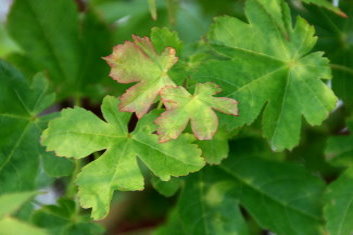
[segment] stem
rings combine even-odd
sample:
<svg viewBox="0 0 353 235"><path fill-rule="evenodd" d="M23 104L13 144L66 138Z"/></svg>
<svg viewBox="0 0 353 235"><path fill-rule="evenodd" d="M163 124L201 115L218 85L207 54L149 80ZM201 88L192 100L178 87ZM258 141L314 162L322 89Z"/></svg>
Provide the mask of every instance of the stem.
<svg viewBox="0 0 353 235"><path fill-rule="evenodd" d="M160 100L157 106L157 110L162 108L163 103L162 100Z"/></svg>
<svg viewBox="0 0 353 235"><path fill-rule="evenodd" d="M77 159L75 159L74 162L75 166L74 171L72 174L67 186L67 188L65 196L69 197L70 198L74 198L77 190L76 188L75 181L77 176L80 171L81 167L81 160Z"/></svg>
<svg viewBox="0 0 353 235"><path fill-rule="evenodd" d="M74 101L74 106L78 106L81 107L82 106L81 97L78 93L76 96L75 94Z"/></svg>
<svg viewBox="0 0 353 235"><path fill-rule="evenodd" d="M332 64L330 65L332 69L338 70L348 73L353 74L353 69L350 68L342 65L334 64Z"/></svg>

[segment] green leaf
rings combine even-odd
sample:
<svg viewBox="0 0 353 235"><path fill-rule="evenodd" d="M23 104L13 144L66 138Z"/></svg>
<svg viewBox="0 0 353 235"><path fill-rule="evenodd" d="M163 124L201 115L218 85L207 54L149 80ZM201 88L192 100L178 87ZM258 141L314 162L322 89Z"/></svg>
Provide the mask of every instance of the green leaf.
<svg viewBox="0 0 353 235"><path fill-rule="evenodd" d="M0 234L7 235L22 234L35 235L39 235L46 234L45 231L11 217L9 216L16 212L25 202L30 200L37 192L22 192L20 193L12 193L2 194L0 197Z"/></svg>
<svg viewBox="0 0 353 235"><path fill-rule="evenodd" d="M309 4L314 4L320 7L323 7L335 13L341 17L347 17L347 16L342 10L335 6L329 1L325 0L300 0L303 2Z"/></svg>
<svg viewBox="0 0 353 235"><path fill-rule="evenodd" d="M80 46L78 34L78 15L74 1L60 0L56 1L40 0L16 0L13 4L8 17L8 28L11 35L16 42L29 54L31 59L35 63L39 70L47 70L50 74L51 78L55 81L57 85L63 84L68 85L61 89L72 89L75 84L75 80L79 76L80 52Z"/></svg>
<svg viewBox="0 0 353 235"><path fill-rule="evenodd" d="M6 217L0 220L0 234L5 235L23 234L30 235L47 235L46 231L26 223L10 217Z"/></svg>
<svg viewBox="0 0 353 235"><path fill-rule="evenodd" d="M127 41L123 44L114 47L113 53L105 58L111 68L110 76L120 83L126 83L139 82L138 84L131 87L121 96L120 111L135 112L139 119L147 112L155 100L162 88L175 85L166 72L176 63L178 59L175 55L175 49L168 47L161 53L157 53L150 39L146 37L141 38L137 36L133 36L134 42Z"/></svg>
<svg viewBox="0 0 353 235"><path fill-rule="evenodd" d="M353 233L353 226L352 222L353 216L353 207L352 203L353 195L353 168L349 168L336 180L327 187L326 196L326 201L324 211L325 218L327 222L326 227L330 235L349 235Z"/></svg>
<svg viewBox="0 0 353 235"><path fill-rule="evenodd" d="M247 226L238 206L238 200L227 195L230 185L226 182L219 182L212 184L213 179L212 178L217 176L206 170L204 170L187 178L185 186L181 193L177 207L184 234L203 234L207 235L216 234L223 235L234 234L245 235L249 234Z"/></svg>
<svg viewBox="0 0 353 235"><path fill-rule="evenodd" d="M202 151L202 155L205 159L207 163L212 164L218 164L224 159L228 157L229 149L228 141L228 137L225 131L221 129L219 129L211 140L207 140L199 141L197 143L199 147L200 147Z"/></svg>
<svg viewBox="0 0 353 235"><path fill-rule="evenodd" d="M38 116L44 109L51 105L54 99L54 94L47 94L48 84L41 74L35 77L31 86L27 82L21 74L9 65L0 61L0 124L2 128L0 134L0 194L5 192L24 191L36 189L38 175L40 171L40 161L41 157L50 157L39 144L39 136L47 121L45 116Z"/></svg>
<svg viewBox="0 0 353 235"><path fill-rule="evenodd" d="M171 178L171 180L167 181L163 181L156 177L152 177L151 181L152 185L156 191L157 191L161 194L166 197L170 197L174 195L179 189L181 184L181 180L178 178Z"/></svg>
<svg viewBox="0 0 353 235"><path fill-rule="evenodd" d="M75 202L68 199L60 198L57 205L51 205L45 206L39 210L35 211L33 215L31 220L36 226L47 229L52 235L60 234L64 235L65 234L69 235L72 234L85 234L96 235L104 233L104 229L98 224L88 222L88 219L81 216L76 213Z"/></svg>
<svg viewBox="0 0 353 235"><path fill-rule="evenodd" d="M332 81L332 88L338 97L343 100L344 105L352 109L353 105L353 97L350 89L353 85L353 51L351 35L352 35L353 21L353 1L340 1L340 6L343 11L347 13L348 18L343 18L329 12L314 8L310 8L311 14L304 14L308 21L315 25L318 30L318 34L319 38L318 43L318 48L325 51L325 53L330 60L334 79Z"/></svg>
<svg viewBox="0 0 353 235"><path fill-rule="evenodd" d="M171 176L179 176L186 175L191 172L197 171L203 167L205 161L200 157L201 152L196 145L190 144L194 139L188 134L183 135L177 140L163 144L159 144L157 135L153 134L155 127L152 122L156 118L156 114L151 114L140 120L136 128L132 133L128 133L127 126L131 114L117 111L119 100L108 95L103 101L102 112L106 122L100 119L92 113L79 107L72 109L66 109L61 112L61 117L50 122L48 129L42 133L42 143L46 146L48 151L54 151L59 156L83 158L97 151L107 149L103 155L83 168L77 179L81 204L85 208L93 208L92 217L96 219L104 217L108 213L110 203L114 190L121 190L125 191L140 190L144 188L143 176L138 165L136 156L157 176L163 180L169 180Z"/></svg>
<svg viewBox="0 0 353 235"><path fill-rule="evenodd" d="M241 202L240 203L254 218L262 228L267 229L277 234L294 235L315 235L323 233L322 223L321 200L325 185L321 180L311 175L301 167L291 164L270 161L259 158L251 157L239 157L233 156L228 158L222 163L214 174L219 177L219 181L230 184L230 194Z"/></svg>
<svg viewBox="0 0 353 235"><path fill-rule="evenodd" d="M19 193L12 193L4 194L0 195L0 219L5 216L13 214L15 211L19 209L22 205L36 194L35 192L23 192Z"/></svg>
<svg viewBox="0 0 353 235"><path fill-rule="evenodd" d="M57 178L58 177L68 176L73 173L74 169L74 165L72 161L69 160L64 158L56 157L49 153L44 153L45 154L41 155L41 160L43 164L43 168L48 176Z"/></svg>
<svg viewBox="0 0 353 235"><path fill-rule="evenodd" d="M47 0L15 0L12 6L8 18L7 26L10 34L23 50L30 63L33 63L37 71L47 71L54 87L59 94L59 98L63 98L69 96L78 96L82 95L90 84L97 82L107 74L107 68L101 57L109 53L109 49L111 45L110 33L108 28L89 7L80 21L76 5L74 1L66 0L59 0L55 1Z"/></svg>
<svg viewBox="0 0 353 235"><path fill-rule="evenodd" d="M317 41L314 35L314 28L308 25L306 21L299 17L293 29L288 8L286 4L275 5L281 17L277 14L270 15L264 6L257 0L247 0L245 9L249 24L233 17L220 17L216 19L208 36L209 41L213 48L225 59L201 64L199 70L194 75L194 79L201 81L215 81L224 88L223 95L239 100L239 109L241 114L233 123L234 128L253 122L263 109L262 127L265 137L269 139L271 145L275 150L290 149L298 144L301 125L301 116L304 116L307 122L312 125L319 125L335 107L337 99L333 93L320 79L331 79L330 70L327 59L323 57L321 52L309 53Z"/></svg>
<svg viewBox="0 0 353 235"><path fill-rule="evenodd" d="M180 229L182 228L181 220L180 222L180 217L178 213L177 208L173 208L175 209L172 209L168 216L166 223L163 224L155 230L154 230L152 234L155 235L186 235L184 231L185 230Z"/></svg>
<svg viewBox="0 0 353 235"><path fill-rule="evenodd" d="M181 193L177 204L168 217L167 223L162 226L155 231L154 235L180 234L184 235L193 234L213 234L226 235L230 234L239 235L248 235L249 233L247 226L240 210L238 200L228 193L232 185L227 182L220 182L216 172L207 168L198 173L185 178L185 184Z"/></svg>
<svg viewBox="0 0 353 235"><path fill-rule="evenodd" d="M172 31L165 27L162 28L154 27L151 30L151 40L158 53L162 53L165 48L168 47L175 48L176 52L178 56L182 50L183 46L182 42L175 31Z"/></svg>
<svg viewBox="0 0 353 235"><path fill-rule="evenodd" d="M203 84L196 84L194 95L192 95L184 88L180 86L176 87L166 87L161 92L161 99L167 110L156 120L158 127L157 131L158 133L160 142L165 142L178 137L186 127L189 122L191 122L191 127L195 136L200 140L211 140L218 128L218 118L213 109L227 114L234 115L238 115L237 103L235 100L223 97L212 97L221 91L220 87L212 83L205 83Z"/></svg>
<svg viewBox="0 0 353 235"><path fill-rule="evenodd" d="M325 151L325 154L328 158L331 164L342 167L349 167L353 166L353 135L351 134L349 135L333 136L328 139ZM349 119L347 125L348 123L348 127L349 131L353 131L353 120Z"/></svg>

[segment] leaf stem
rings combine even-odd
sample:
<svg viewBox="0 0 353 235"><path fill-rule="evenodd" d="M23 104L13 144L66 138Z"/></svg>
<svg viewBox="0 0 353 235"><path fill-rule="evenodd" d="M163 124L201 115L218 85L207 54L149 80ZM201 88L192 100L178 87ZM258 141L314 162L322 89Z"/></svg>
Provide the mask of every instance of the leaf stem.
<svg viewBox="0 0 353 235"><path fill-rule="evenodd" d="M163 104L162 100L160 100L157 106L157 110L161 109Z"/></svg>
<svg viewBox="0 0 353 235"><path fill-rule="evenodd" d="M76 96L75 94L74 101L74 106L78 106L81 107L82 106L81 97L78 93Z"/></svg>
<svg viewBox="0 0 353 235"><path fill-rule="evenodd" d="M332 69L338 70L352 74L353 74L353 69L347 67L342 65L334 64L332 64L330 65Z"/></svg>
<svg viewBox="0 0 353 235"><path fill-rule="evenodd" d="M77 190L76 188L75 181L77 176L81 169L81 160L77 159L75 159L74 162L75 167L67 186L66 195L69 198L74 198Z"/></svg>

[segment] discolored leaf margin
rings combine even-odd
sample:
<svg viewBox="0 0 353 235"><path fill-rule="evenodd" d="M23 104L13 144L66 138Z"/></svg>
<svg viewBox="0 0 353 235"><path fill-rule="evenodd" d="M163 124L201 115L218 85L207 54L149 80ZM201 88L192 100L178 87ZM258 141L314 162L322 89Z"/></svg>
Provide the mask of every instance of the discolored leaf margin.
<svg viewBox="0 0 353 235"><path fill-rule="evenodd" d="M55 151L56 155L65 157L82 158L101 150L106 150L100 157L83 167L76 180L79 187L78 193L82 207L87 208L92 208L92 217L97 220L107 215L114 190L131 191L144 189L144 179L138 164L138 159L160 179L166 181L172 176L183 176L201 169L205 164L201 154L201 150L193 143L194 139L190 134L185 134L176 140L163 144L159 143L158 136L154 134L155 128L153 121L158 114L151 113L139 121L137 126L132 133L128 133L127 126L131 114L126 112L118 112L119 99L108 95L103 101L102 112L106 121L102 120L92 113L82 108L77 107L63 110L60 117L50 122L47 129L42 133L42 144L46 146L48 151Z"/></svg>

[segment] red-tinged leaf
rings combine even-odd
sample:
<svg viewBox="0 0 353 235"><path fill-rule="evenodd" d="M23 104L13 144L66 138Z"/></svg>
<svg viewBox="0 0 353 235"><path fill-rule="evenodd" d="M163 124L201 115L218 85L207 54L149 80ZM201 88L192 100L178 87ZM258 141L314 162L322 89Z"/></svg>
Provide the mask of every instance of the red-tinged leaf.
<svg viewBox="0 0 353 235"><path fill-rule="evenodd" d="M110 76L119 83L128 83L137 82L139 83L129 88L121 97L120 110L130 112L136 112L137 116L140 118L146 113L155 100L162 88L169 86L174 85L173 81L169 78L168 73L169 69L176 63L178 59L175 55L175 50L170 47L166 47L162 53L157 53L150 39L146 37L133 36L133 42L127 41L123 44L115 46L112 54L104 58L107 61L111 68Z"/></svg>
<svg viewBox="0 0 353 235"><path fill-rule="evenodd" d="M211 139L217 130L218 126L218 119L213 109L227 114L234 115L238 115L237 101L233 99L222 97L215 97L213 96L221 91L220 87L213 83L205 83L203 84L197 84L194 95L192 95L182 87L167 87L162 90L161 95L162 100L167 110L156 120L158 127L157 131L160 137L160 142L165 142L171 139L176 139L186 127L189 121L191 121L191 125L194 135L200 140L207 140Z"/></svg>

